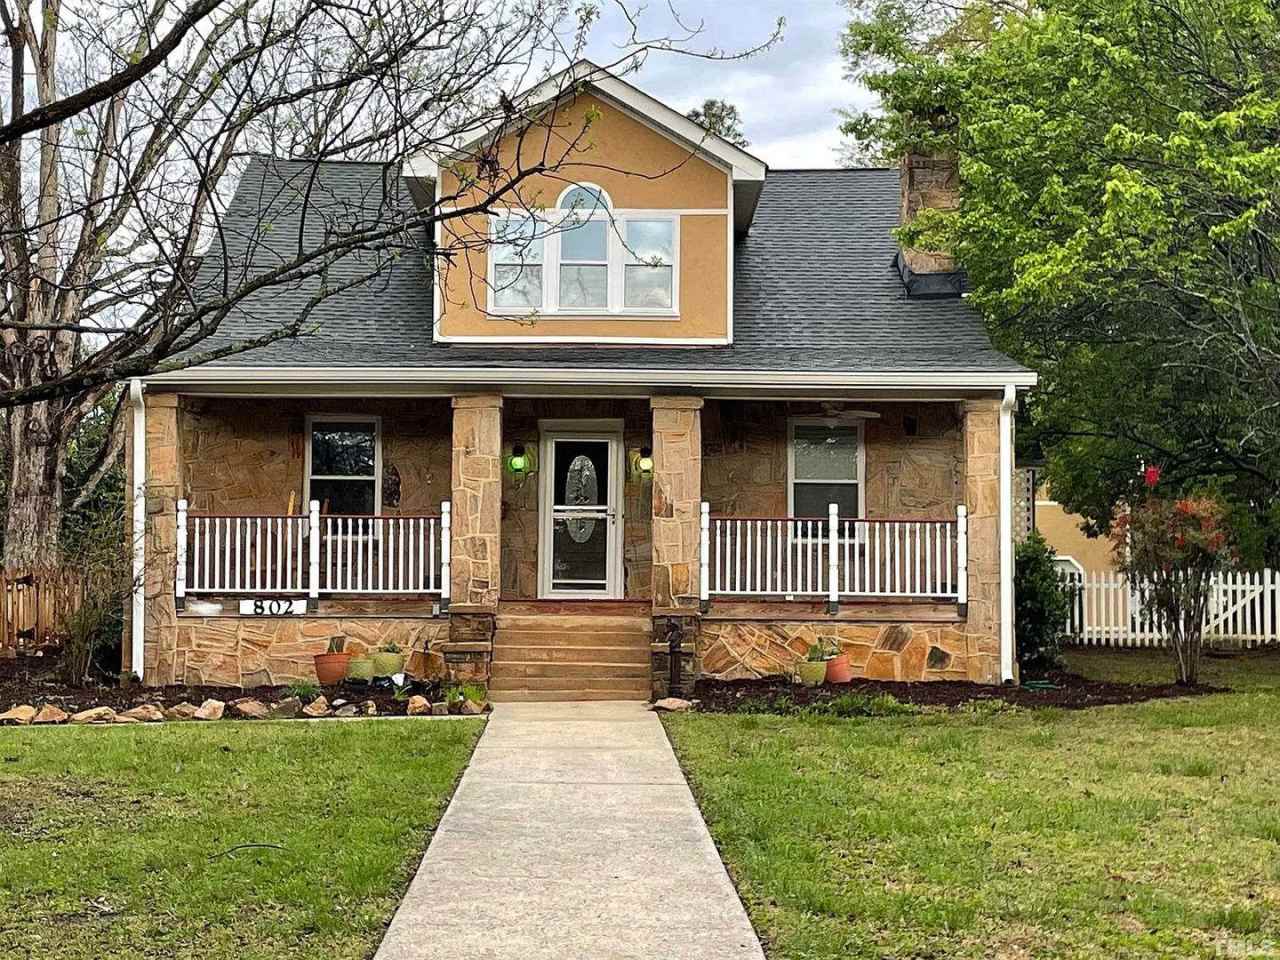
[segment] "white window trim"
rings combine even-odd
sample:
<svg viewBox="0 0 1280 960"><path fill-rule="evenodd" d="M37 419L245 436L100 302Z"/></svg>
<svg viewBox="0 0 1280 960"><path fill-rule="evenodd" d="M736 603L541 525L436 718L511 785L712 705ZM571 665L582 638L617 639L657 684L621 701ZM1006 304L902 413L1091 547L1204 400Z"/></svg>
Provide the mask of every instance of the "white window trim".
<svg viewBox="0 0 1280 960"><path fill-rule="evenodd" d="M830 417L788 417L787 428L787 501L788 518L795 518L794 492L796 482L804 483L848 485L857 483L858 489L858 517L849 518L842 515L841 519L864 519L866 515L866 486L865 425L862 419L843 421L833 424ZM795 464L795 430L796 426L811 426L834 427L856 431L857 445L855 479L832 479L812 480L796 477Z"/></svg>
<svg viewBox="0 0 1280 960"><path fill-rule="evenodd" d="M590 216L582 216L575 211L548 211L539 219L545 233L542 237L542 303L533 307L498 306L495 302L496 281L495 277L496 259L488 254L491 244L486 249L486 313L499 317L523 317L535 313L546 318L578 319L607 317L674 320L680 318L680 232L682 212L677 210L611 209L599 211ZM607 307L561 308L559 302L561 231L557 229L558 223L573 215L582 221L597 219L609 221L608 240ZM634 262L623 241L628 220L664 221L672 223L672 308L629 308L624 306L625 266ZM494 238L499 224L512 219L528 219L531 214L513 209L506 214L491 214L489 221L489 238Z"/></svg>
<svg viewBox="0 0 1280 960"><path fill-rule="evenodd" d="M363 480L372 479L374 483L374 517L382 514L382 429L381 416L341 414L329 414L317 413L307 415L305 419L304 486L304 503L310 504L312 479L353 480ZM312 475L313 426L317 423L325 424L332 423L372 424L374 428L374 474L372 478L343 475Z"/></svg>

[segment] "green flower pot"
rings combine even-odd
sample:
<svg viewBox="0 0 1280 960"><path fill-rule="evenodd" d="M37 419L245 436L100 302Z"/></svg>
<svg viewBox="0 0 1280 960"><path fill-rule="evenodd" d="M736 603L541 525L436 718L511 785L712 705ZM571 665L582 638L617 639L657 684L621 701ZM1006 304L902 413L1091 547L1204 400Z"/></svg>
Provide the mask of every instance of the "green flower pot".
<svg viewBox="0 0 1280 960"><path fill-rule="evenodd" d="M824 682L827 671L827 661L809 661L805 660L796 664L795 672L797 680L805 686L814 687Z"/></svg>
<svg viewBox="0 0 1280 960"><path fill-rule="evenodd" d="M387 677L403 671L406 657L403 653L377 652L372 654L373 677Z"/></svg>
<svg viewBox="0 0 1280 960"><path fill-rule="evenodd" d="M369 681L375 676L375 665L373 657L353 657L348 665L347 676L350 680Z"/></svg>

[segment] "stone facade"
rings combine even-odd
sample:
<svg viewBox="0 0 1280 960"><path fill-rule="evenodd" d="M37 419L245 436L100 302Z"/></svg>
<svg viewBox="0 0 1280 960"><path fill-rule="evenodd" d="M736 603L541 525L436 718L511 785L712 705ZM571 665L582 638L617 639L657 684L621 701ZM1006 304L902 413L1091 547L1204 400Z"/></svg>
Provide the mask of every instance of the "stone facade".
<svg viewBox="0 0 1280 960"><path fill-rule="evenodd" d="M213 617L182 617L177 622L174 658L174 677L183 683L246 687L315 680L313 655L326 652L331 637L345 637L345 649L357 655L375 650L392 641L409 655L405 669L412 675L422 677L445 676L446 670L441 649L448 637L448 621L442 618L339 616L297 618Z"/></svg>
<svg viewBox="0 0 1280 960"><path fill-rule="evenodd" d="M812 417L840 411L876 414L863 420L865 456L867 517L952 519L963 495L964 451L962 412L957 403L877 403L819 404L727 400L708 401L702 413L702 495L710 503L713 514L729 516L786 516L788 501L788 418Z"/></svg>
<svg viewBox="0 0 1280 960"><path fill-rule="evenodd" d="M991 657L995 654L994 639L971 633L964 623L940 624L913 622L891 623L864 623L833 621L703 621L699 643L699 662L702 675L723 679L739 679L790 675L814 642L849 654L855 674L871 679L897 681L942 680L965 680L993 683Z"/></svg>
<svg viewBox="0 0 1280 960"><path fill-rule="evenodd" d="M143 671L149 682L172 683L176 677L176 629L177 617L175 593L176 525L176 505L182 490L182 463L180 455L180 411L177 395L160 394L146 397L146 518L144 587L145 605Z"/></svg>
<svg viewBox="0 0 1280 960"><path fill-rule="evenodd" d="M900 161L901 195L901 223L908 224L924 209L953 210L958 207L960 198L960 181L957 161L951 157L910 154ZM910 269L917 274L951 273L958 269L955 259L946 252L911 248L903 249L903 255Z"/></svg>
<svg viewBox="0 0 1280 960"><path fill-rule="evenodd" d="M502 599L524 600L537 598L538 580L540 434L539 419L619 419L623 421L623 443L629 467L631 454L650 445L650 420L648 406L644 401L596 399L533 399L507 398L503 413L503 452L508 455L515 444L522 444L530 461L530 469L522 476L503 470L502 531ZM623 486L623 596L627 599L649 599L651 592L650 482L628 469Z"/></svg>
<svg viewBox="0 0 1280 960"><path fill-rule="evenodd" d="M698 590L702 461L701 412L704 400L697 397L655 397L651 399L653 437L652 450L654 464L652 501L653 575L653 608L656 613L692 611L698 608Z"/></svg>
<svg viewBox="0 0 1280 960"><path fill-rule="evenodd" d="M452 561L451 604L464 608L464 612L496 612L500 591L502 475L502 397L495 394L456 396L453 401L452 464Z"/></svg>

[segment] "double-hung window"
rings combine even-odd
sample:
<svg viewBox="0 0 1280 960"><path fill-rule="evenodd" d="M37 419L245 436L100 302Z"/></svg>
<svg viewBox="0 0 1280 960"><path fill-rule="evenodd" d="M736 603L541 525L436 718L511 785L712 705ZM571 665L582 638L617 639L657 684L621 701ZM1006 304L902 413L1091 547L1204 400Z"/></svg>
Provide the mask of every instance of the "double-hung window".
<svg viewBox="0 0 1280 960"><path fill-rule="evenodd" d="M490 254L493 264L491 284L493 305L500 309L539 310L543 303L543 281L544 239L536 221L528 217L511 217L494 221Z"/></svg>
<svg viewBox="0 0 1280 960"><path fill-rule="evenodd" d="M830 503L836 503L841 517L854 518L863 516L864 460L862 423L829 423L819 419L798 418L789 421L789 503L791 516L799 518L826 518Z"/></svg>
<svg viewBox="0 0 1280 960"><path fill-rule="evenodd" d="M373 515L379 512L379 455L380 433L378 420L371 418L351 419L316 417L308 421L307 499L320 501L321 513L341 515Z"/></svg>
<svg viewBox="0 0 1280 960"><path fill-rule="evenodd" d="M512 314L537 311L553 315L651 315L674 316L678 313L678 277L679 217L673 212L614 209L607 194L598 187L581 183L565 190L554 209L532 216L497 217L492 221L490 243L489 307L492 312Z"/></svg>

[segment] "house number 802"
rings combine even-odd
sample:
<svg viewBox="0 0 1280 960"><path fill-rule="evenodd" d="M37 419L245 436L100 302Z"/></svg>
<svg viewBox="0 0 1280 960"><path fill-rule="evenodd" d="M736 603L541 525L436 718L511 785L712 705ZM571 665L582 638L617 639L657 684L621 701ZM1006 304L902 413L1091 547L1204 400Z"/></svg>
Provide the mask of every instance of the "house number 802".
<svg viewBox="0 0 1280 960"><path fill-rule="evenodd" d="M244 616L289 616L305 614L306 600L275 598L254 598L240 601L240 614Z"/></svg>

